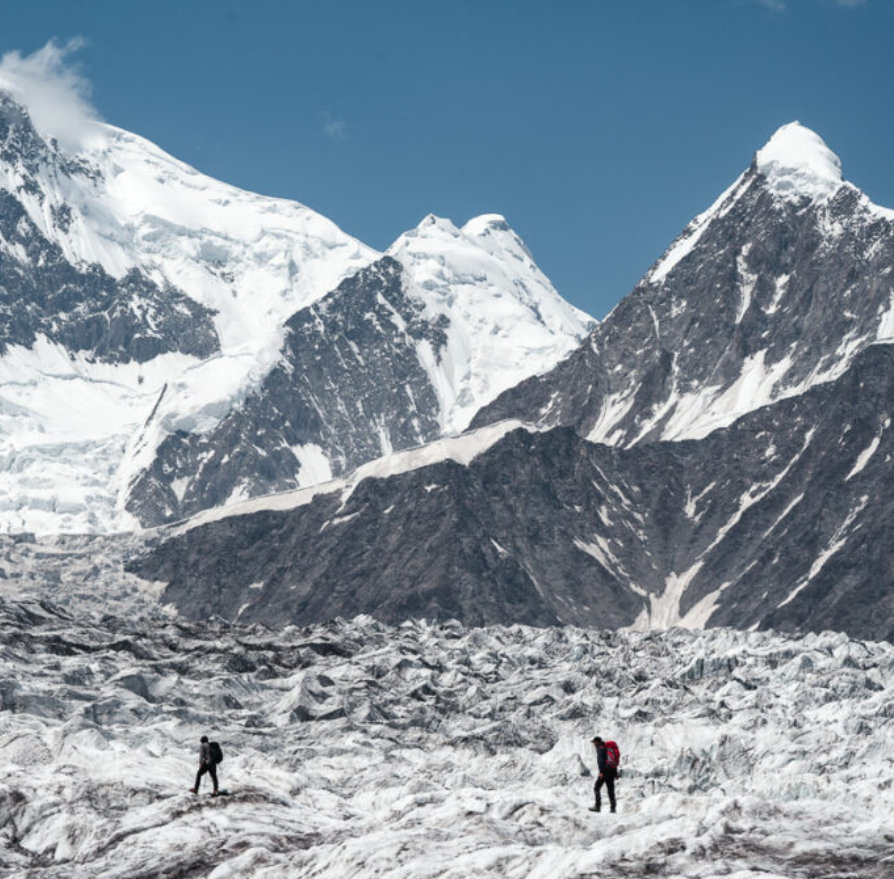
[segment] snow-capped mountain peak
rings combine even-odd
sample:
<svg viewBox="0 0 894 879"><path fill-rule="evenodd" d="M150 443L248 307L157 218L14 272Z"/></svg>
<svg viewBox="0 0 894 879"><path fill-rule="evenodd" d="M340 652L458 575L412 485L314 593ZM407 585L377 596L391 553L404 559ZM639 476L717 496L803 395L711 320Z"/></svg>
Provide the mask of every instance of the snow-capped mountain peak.
<svg viewBox="0 0 894 879"><path fill-rule="evenodd" d="M403 265L411 294L422 301L430 318L445 317L449 323L447 347L435 357L422 355L441 402L441 423L448 434L464 429L479 407L522 379L522 375L543 372L570 351L593 324L592 320L561 297L534 261L526 246L501 215L487 214L471 219L460 229L453 222L430 214L414 229L400 236L386 253Z"/></svg>
<svg viewBox="0 0 894 879"><path fill-rule="evenodd" d="M825 200L832 196L843 183L840 159L829 148L821 137L810 129L795 121L779 128L755 157L755 165L775 194L789 198L800 198L807 197L814 200Z"/></svg>
<svg viewBox="0 0 894 879"><path fill-rule="evenodd" d="M89 135L71 144L43 128L17 91L0 88L0 322L0 408L15 407L0 429L0 452L9 465L0 479L0 507L11 511L2 526L40 530L90 530L113 523L119 479L127 481L128 473L116 473L129 435L153 413L179 429L199 421L214 423L270 370L282 342L284 321L298 309L322 297L346 277L380 256L303 204L249 193L205 176L139 136L90 119ZM75 435L57 400L95 414L85 435ZM42 485L38 508L33 506L35 479ZM103 406L94 400L101 388Z"/></svg>
<svg viewBox="0 0 894 879"><path fill-rule="evenodd" d="M475 420L476 425L503 418L575 425L592 440L627 446L644 440L700 438L749 412L842 376L861 350L894 336L894 311L890 274L894 258L894 211L876 206L859 189L842 179L840 160L813 131L795 122L779 129L740 176L708 209L693 219L627 298L597 327L588 343L543 380L524 384Z"/></svg>

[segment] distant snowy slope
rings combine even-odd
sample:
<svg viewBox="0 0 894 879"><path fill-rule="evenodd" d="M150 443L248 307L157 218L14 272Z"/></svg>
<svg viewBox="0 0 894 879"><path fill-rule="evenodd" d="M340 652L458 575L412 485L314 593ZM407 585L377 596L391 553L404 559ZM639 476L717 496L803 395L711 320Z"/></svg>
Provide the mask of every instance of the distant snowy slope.
<svg viewBox="0 0 894 879"><path fill-rule="evenodd" d="M386 252L404 265L411 282L410 292L425 304L425 313L435 319L441 315L449 321L446 344L436 360L428 356L426 366L439 396L441 422L447 433L465 429L478 408L524 378L545 371L572 350L594 321L561 298L536 264L531 253L501 215L490 214L470 219L460 230L448 220L429 215L417 227L401 236Z"/></svg>
<svg viewBox="0 0 894 879"><path fill-rule="evenodd" d="M249 193L201 174L137 135L98 122L85 145L74 157L43 141L24 110L6 96L0 105L6 128L0 154L0 187L17 195L29 218L44 236L59 246L71 265L97 265L115 279L137 269L158 283L172 285L215 312L215 326L225 352L277 350L283 321L298 308L321 297L349 273L373 260L376 253L309 208L294 202Z"/></svg>
<svg viewBox="0 0 894 879"><path fill-rule="evenodd" d="M701 437L752 410L840 376L863 348L894 336L894 212L877 206L841 177L840 162L818 135L794 122L781 128L755 156L749 168L709 209L695 218L636 287L557 369L519 384L476 417L475 425L510 417L546 424L569 424L593 440L623 445L649 440Z"/></svg>
<svg viewBox="0 0 894 879"><path fill-rule="evenodd" d="M35 127L27 110L0 85L0 463L0 530L109 531L136 524L124 507L176 511L177 505L224 501L231 495L312 481L381 453L461 429L476 410L522 378L550 368L580 341L589 321L561 299L503 220L492 216L472 220L462 233L445 220L404 236L392 250L407 272L397 313L371 288L370 308L338 295L306 326L297 318L291 363L285 326L381 257L301 204L249 193L208 178L136 135L101 123L87 122L76 143L64 146ZM234 432L231 422L278 364L292 371L315 415L295 427L297 437L272 469L258 450L272 442L256 434L259 424ZM213 490L191 485L207 471L210 437L223 433L240 446ZM162 497L144 503L132 501L160 459L168 469ZM352 323L372 319L366 354L383 367L377 373L365 357L355 358ZM171 447L184 442L202 445L202 459L183 453L170 463ZM379 410L361 386L391 401ZM332 448L326 430L338 432L343 448ZM415 315L408 333L397 314ZM325 311L333 326L315 323ZM392 422L405 415L405 428Z"/></svg>
<svg viewBox="0 0 894 879"><path fill-rule="evenodd" d="M522 242L502 218L491 215L471 220L462 232L448 220L428 216L417 228L402 236L382 259L348 279L323 300L297 312L286 322L287 333L279 361L256 390L238 403L216 427L178 432L161 431L161 441L139 439L134 447L141 463L130 484L126 508L144 524L158 524L249 497L315 484L368 461L460 431L476 410L522 378L550 368L579 342L592 322L562 299L538 269ZM151 420L143 432L150 438L159 434Z"/></svg>
<svg viewBox="0 0 894 879"><path fill-rule="evenodd" d="M131 467L118 474L135 430L154 412L166 431L214 423L269 370L281 343L285 317L323 295L344 277L377 255L318 214L298 204L247 193L205 177L139 137L95 122L72 153L39 133L25 108L0 90L0 462L0 528L7 530L106 530L129 525L120 494Z"/></svg>

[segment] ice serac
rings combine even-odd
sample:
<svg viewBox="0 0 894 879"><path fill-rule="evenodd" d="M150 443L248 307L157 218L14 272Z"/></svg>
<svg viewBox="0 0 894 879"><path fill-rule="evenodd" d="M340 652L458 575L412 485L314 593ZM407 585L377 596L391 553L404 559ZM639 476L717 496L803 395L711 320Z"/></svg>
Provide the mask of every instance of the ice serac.
<svg viewBox="0 0 894 879"><path fill-rule="evenodd" d="M535 264L528 250L502 217L489 215L471 220L461 231L451 221L429 215L415 229L401 236L380 260L349 278L321 301L295 313L286 323L287 334L278 362L254 391L233 407L215 427L170 433L155 447L152 459L137 472L129 489L127 509L145 524L159 524L242 499L313 484L352 469L370 460L461 431L480 406L524 377L550 368L580 341L591 321L561 298ZM150 422L145 429L150 437L156 429ZM142 455L139 439L134 455Z"/></svg>
<svg viewBox="0 0 894 879"><path fill-rule="evenodd" d="M593 440L626 446L645 440L699 438L755 409L839 377L862 349L894 335L894 212L875 206L864 194L841 178L839 161L818 135L794 122L781 128L756 155L750 166L709 209L694 219L633 290L568 358L551 371L518 384L477 415L473 425L509 417L544 424L567 424Z"/></svg>

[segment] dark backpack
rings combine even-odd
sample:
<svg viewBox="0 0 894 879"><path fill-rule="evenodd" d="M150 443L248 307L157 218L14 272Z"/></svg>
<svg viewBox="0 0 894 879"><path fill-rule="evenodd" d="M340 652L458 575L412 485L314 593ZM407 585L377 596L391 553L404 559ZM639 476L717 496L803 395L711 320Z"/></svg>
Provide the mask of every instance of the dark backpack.
<svg viewBox="0 0 894 879"><path fill-rule="evenodd" d="M606 762L607 769L616 769L619 767L620 759L620 751L618 745L612 741L605 742Z"/></svg>
<svg viewBox="0 0 894 879"><path fill-rule="evenodd" d="M209 748L209 753L211 760L214 765L220 764L223 759L223 753L220 744L217 742L211 742Z"/></svg>

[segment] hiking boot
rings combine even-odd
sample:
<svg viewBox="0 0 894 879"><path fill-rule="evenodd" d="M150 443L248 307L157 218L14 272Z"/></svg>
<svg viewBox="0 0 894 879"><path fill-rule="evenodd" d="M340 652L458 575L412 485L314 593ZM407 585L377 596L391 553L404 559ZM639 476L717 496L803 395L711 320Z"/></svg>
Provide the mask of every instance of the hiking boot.
<svg viewBox="0 0 894 879"><path fill-rule="evenodd" d="M598 812L597 813L601 811L601 807L597 806L591 806L590 808L589 806L589 811L596 812Z"/></svg>
<svg viewBox="0 0 894 879"><path fill-rule="evenodd" d="M192 787L189 789L191 793L196 794L198 793L197 788L193 787Z"/></svg>
<svg viewBox="0 0 894 879"><path fill-rule="evenodd" d="M216 797L219 796L219 791L217 790L215 790L212 792L212 796Z"/></svg>

